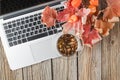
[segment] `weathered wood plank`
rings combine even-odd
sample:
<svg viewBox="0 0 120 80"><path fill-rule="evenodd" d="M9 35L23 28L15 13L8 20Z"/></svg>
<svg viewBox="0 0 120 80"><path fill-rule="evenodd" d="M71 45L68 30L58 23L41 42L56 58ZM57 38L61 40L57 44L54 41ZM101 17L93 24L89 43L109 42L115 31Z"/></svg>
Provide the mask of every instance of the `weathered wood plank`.
<svg viewBox="0 0 120 80"><path fill-rule="evenodd" d="M58 58L53 60L53 80L77 80L77 66L76 59L76 55L73 56L68 58L64 57Z"/></svg>
<svg viewBox="0 0 120 80"><path fill-rule="evenodd" d="M33 80L32 69L32 67L30 65L29 67L23 68L23 76L20 77L23 77L23 80Z"/></svg>
<svg viewBox="0 0 120 80"><path fill-rule="evenodd" d="M44 62L43 62L39 64L33 65L32 68L32 72L33 80L52 80L52 76L51 65L51 60L49 60Z"/></svg>
<svg viewBox="0 0 120 80"><path fill-rule="evenodd" d="M84 50L83 50L82 54L79 54L78 52L78 57L79 55L78 60L78 68L79 76L79 80L101 80L101 43L96 44L93 48L94 49L91 49L85 46Z"/></svg>
<svg viewBox="0 0 120 80"><path fill-rule="evenodd" d="M0 70L1 68L0 73L1 73L0 77L1 75L0 80L13 80L13 77L12 72L9 67L6 57L4 51L1 41L0 42L0 66L1 66Z"/></svg>
<svg viewBox="0 0 120 80"><path fill-rule="evenodd" d="M116 62L117 66L117 80L119 80L120 78L120 21L117 27L119 28L117 28L118 30L118 39L117 37L118 41L118 53L116 54L117 58L117 64Z"/></svg>
<svg viewBox="0 0 120 80"><path fill-rule="evenodd" d="M13 71L13 73L14 79L12 80L23 80L23 70L21 69L20 69Z"/></svg>
<svg viewBox="0 0 120 80"><path fill-rule="evenodd" d="M105 37L102 41L102 58L101 56L102 60L102 65L101 63L102 67L101 65L102 69L102 78L101 76L102 80L110 80L110 60L109 62L110 58L110 36Z"/></svg>
<svg viewBox="0 0 120 80"><path fill-rule="evenodd" d="M116 24L114 28L112 29L114 30L111 30L110 34L106 39L105 37L103 41L102 42L102 80L117 80L117 56L120 52L119 49L119 45L120 45L119 41L120 35L119 37L119 32L120 28L119 30L119 24Z"/></svg>
<svg viewBox="0 0 120 80"><path fill-rule="evenodd" d="M5 80L5 71L4 60L3 53L2 44L0 40L0 80Z"/></svg>
<svg viewBox="0 0 120 80"><path fill-rule="evenodd" d="M91 64L91 49L87 47L86 46L83 50L82 54L78 53L78 57L79 55L78 60L78 68L79 72L78 70L79 74L78 72L79 78L79 80L90 80L90 70L91 66L90 68Z"/></svg>
<svg viewBox="0 0 120 80"><path fill-rule="evenodd" d="M91 66L91 80L101 80L101 42L97 43L97 44L93 46L92 52L92 56L91 63L92 63Z"/></svg>

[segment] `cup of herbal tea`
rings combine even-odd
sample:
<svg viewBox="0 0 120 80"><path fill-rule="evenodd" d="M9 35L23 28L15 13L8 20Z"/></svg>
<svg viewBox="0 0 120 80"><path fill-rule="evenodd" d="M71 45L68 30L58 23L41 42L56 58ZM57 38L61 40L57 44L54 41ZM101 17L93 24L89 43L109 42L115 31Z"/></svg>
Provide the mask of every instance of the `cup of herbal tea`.
<svg viewBox="0 0 120 80"><path fill-rule="evenodd" d="M60 36L57 41L57 48L60 54L67 57L74 55L76 52L77 51L83 50L82 49L82 45L83 47L81 40L77 38L72 34L64 34Z"/></svg>

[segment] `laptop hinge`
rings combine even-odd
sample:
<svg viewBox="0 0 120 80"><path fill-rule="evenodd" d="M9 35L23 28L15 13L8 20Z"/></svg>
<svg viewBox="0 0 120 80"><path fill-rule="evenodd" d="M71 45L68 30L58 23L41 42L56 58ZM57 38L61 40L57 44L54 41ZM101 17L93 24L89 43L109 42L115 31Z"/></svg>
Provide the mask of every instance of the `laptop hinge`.
<svg viewBox="0 0 120 80"><path fill-rule="evenodd" d="M54 6L62 3L60 2L63 0L59 1L56 1L52 2L54 1L47 3L49 4L45 4L32 7L22 10L15 12L12 13L7 15L3 16L4 21L5 20L15 17L29 13L35 11L42 9L43 9L47 6Z"/></svg>

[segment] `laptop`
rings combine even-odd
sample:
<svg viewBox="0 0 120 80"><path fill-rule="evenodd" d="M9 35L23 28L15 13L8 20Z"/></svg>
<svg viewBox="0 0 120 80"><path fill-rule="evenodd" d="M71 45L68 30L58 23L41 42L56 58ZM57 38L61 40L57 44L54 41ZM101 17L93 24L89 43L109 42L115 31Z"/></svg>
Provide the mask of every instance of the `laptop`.
<svg viewBox="0 0 120 80"><path fill-rule="evenodd" d="M56 44L57 40L62 33L62 26L61 28L62 23L56 22L56 26L52 26L51 28L46 28L46 25L42 24L41 19L41 14L44 8L48 5L54 8L58 11L62 11L64 8L63 3L65 2L62 0L2 0L1 3L0 23L0 35L1 39L5 52L9 65L11 70L15 70L21 68L34 64L50 59L54 58L59 57L61 56L58 51L56 47Z"/></svg>

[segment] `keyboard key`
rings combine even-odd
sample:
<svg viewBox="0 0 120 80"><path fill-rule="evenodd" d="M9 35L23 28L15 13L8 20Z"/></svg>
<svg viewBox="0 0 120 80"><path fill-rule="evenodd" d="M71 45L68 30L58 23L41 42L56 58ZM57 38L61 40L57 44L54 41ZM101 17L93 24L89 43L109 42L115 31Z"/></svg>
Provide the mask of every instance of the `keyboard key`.
<svg viewBox="0 0 120 80"><path fill-rule="evenodd" d="M47 36L48 36L47 32L45 33L43 33L33 36L27 38L28 40L29 41L34 40L40 38Z"/></svg>
<svg viewBox="0 0 120 80"><path fill-rule="evenodd" d="M26 30L24 28L23 33L26 33Z"/></svg>
<svg viewBox="0 0 120 80"><path fill-rule="evenodd" d="M22 34L22 38L25 38L25 34Z"/></svg>
<svg viewBox="0 0 120 80"><path fill-rule="evenodd" d="M14 40L11 38L8 39L9 43L10 42Z"/></svg>
<svg viewBox="0 0 120 80"><path fill-rule="evenodd" d="M31 32L30 31L30 35L33 35L35 33Z"/></svg>
<svg viewBox="0 0 120 80"><path fill-rule="evenodd" d="M23 44L24 43L27 42L26 38L24 39L22 39Z"/></svg>
<svg viewBox="0 0 120 80"><path fill-rule="evenodd" d="M35 34L38 34L38 31L35 31Z"/></svg>
<svg viewBox="0 0 120 80"><path fill-rule="evenodd" d="M9 42L10 47L14 46L13 45L12 41L10 44Z"/></svg>
<svg viewBox="0 0 120 80"><path fill-rule="evenodd" d="M58 24L56 24L56 28L59 28L61 26Z"/></svg>
<svg viewBox="0 0 120 80"><path fill-rule="evenodd" d="M52 29L55 29L55 26L53 26Z"/></svg>
<svg viewBox="0 0 120 80"><path fill-rule="evenodd" d="M18 32L14 32L14 36L17 36L18 34Z"/></svg>
<svg viewBox="0 0 120 80"><path fill-rule="evenodd" d="M38 16L38 14L34 14L34 16Z"/></svg>
<svg viewBox="0 0 120 80"><path fill-rule="evenodd" d="M26 23L25 28L28 28L28 25Z"/></svg>
<svg viewBox="0 0 120 80"><path fill-rule="evenodd" d="M29 27L33 26L32 25L32 23L29 23Z"/></svg>
<svg viewBox="0 0 120 80"><path fill-rule="evenodd" d="M33 25L36 25L36 22L33 22Z"/></svg>
<svg viewBox="0 0 120 80"><path fill-rule="evenodd" d="M18 27L20 24L20 22L17 22Z"/></svg>
<svg viewBox="0 0 120 80"><path fill-rule="evenodd" d="M34 21L37 21L38 20L36 16L34 19Z"/></svg>
<svg viewBox="0 0 120 80"><path fill-rule="evenodd" d="M43 28L43 25L41 23L40 28Z"/></svg>
<svg viewBox="0 0 120 80"><path fill-rule="evenodd" d="M27 32L30 32L30 28L27 28Z"/></svg>
<svg viewBox="0 0 120 80"><path fill-rule="evenodd" d="M30 22L33 22L33 18L30 18Z"/></svg>
<svg viewBox="0 0 120 80"><path fill-rule="evenodd" d="M7 30L5 31L6 33L7 34L11 33L11 30Z"/></svg>
<svg viewBox="0 0 120 80"><path fill-rule="evenodd" d="M55 28L54 33L57 33L57 29L56 30Z"/></svg>
<svg viewBox="0 0 120 80"><path fill-rule="evenodd" d="M30 15L30 17L33 17L33 15Z"/></svg>
<svg viewBox="0 0 120 80"><path fill-rule="evenodd" d="M41 22L39 21L37 21L37 24L41 24Z"/></svg>
<svg viewBox="0 0 120 80"><path fill-rule="evenodd" d="M46 31L48 30L45 28L43 28L44 33Z"/></svg>
<svg viewBox="0 0 120 80"><path fill-rule="evenodd" d="M11 33L7 35L8 38L13 37L13 33Z"/></svg>
<svg viewBox="0 0 120 80"><path fill-rule="evenodd" d="M39 29L39 33L43 32L42 31L42 29Z"/></svg>
<svg viewBox="0 0 120 80"><path fill-rule="evenodd" d="M21 36L19 34L18 39L21 39Z"/></svg>
<svg viewBox="0 0 120 80"><path fill-rule="evenodd" d="M21 33L22 35L22 31L18 31L19 36Z"/></svg>
<svg viewBox="0 0 120 80"><path fill-rule="evenodd" d="M20 26L21 29L24 29L24 26Z"/></svg>
<svg viewBox="0 0 120 80"><path fill-rule="evenodd" d="M18 44L21 44L23 42L20 40L18 40Z"/></svg>
<svg viewBox="0 0 120 80"><path fill-rule="evenodd" d="M28 33L26 33L27 38L29 36L31 35Z"/></svg>
<svg viewBox="0 0 120 80"><path fill-rule="evenodd" d="M27 23L29 23L29 20L24 21Z"/></svg>
<svg viewBox="0 0 120 80"><path fill-rule="evenodd" d="M17 31L20 30L20 27L17 27L16 29Z"/></svg>
<svg viewBox="0 0 120 80"><path fill-rule="evenodd" d="M13 44L16 45L17 45L17 41L14 41Z"/></svg>
<svg viewBox="0 0 120 80"><path fill-rule="evenodd" d="M25 21L21 21L21 24L25 24Z"/></svg>
<svg viewBox="0 0 120 80"><path fill-rule="evenodd" d="M9 28L12 28L12 25L8 25Z"/></svg>
<svg viewBox="0 0 120 80"><path fill-rule="evenodd" d="M8 26L4 26L4 29L8 29Z"/></svg>
<svg viewBox="0 0 120 80"><path fill-rule="evenodd" d="M35 27L32 27L31 29L32 31L35 30Z"/></svg>
<svg viewBox="0 0 120 80"><path fill-rule="evenodd" d="M50 36L51 35L53 34L53 31L50 31L48 32Z"/></svg>
<svg viewBox="0 0 120 80"><path fill-rule="evenodd" d="M16 23L15 24L14 22L13 27L16 27Z"/></svg>
<svg viewBox="0 0 120 80"><path fill-rule="evenodd" d="M12 32L16 31L15 30L15 28L12 28Z"/></svg>
<svg viewBox="0 0 120 80"><path fill-rule="evenodd" d="M34 27L37 29L35 30L39 29L39 26Z"/></svg>
<svg viewBox="0 0 120 80"><path fill-rule="evenodd" d="M30 18L28 17L28 16L24 18L26 19Z"/></svg>
<svg viewBox="0 0 120 80"><path fill-rule="evenodd" d="M38 19L41 19L41 16L38 16Z"/></svg>
<svg viewBox="0 0 120 80"><path fill-rule="evenodd" d="M13 37L13 40L17 40L17 38L15 37Z"/></svg>

